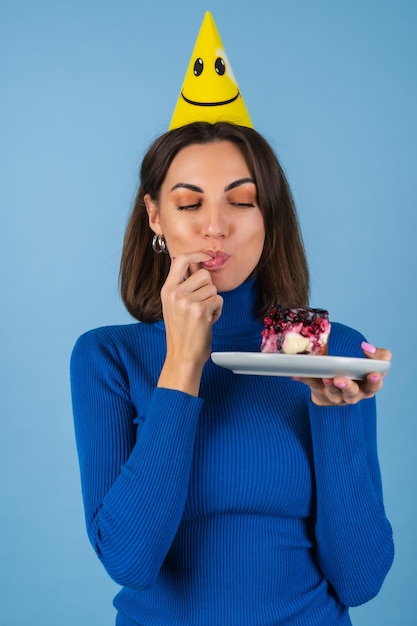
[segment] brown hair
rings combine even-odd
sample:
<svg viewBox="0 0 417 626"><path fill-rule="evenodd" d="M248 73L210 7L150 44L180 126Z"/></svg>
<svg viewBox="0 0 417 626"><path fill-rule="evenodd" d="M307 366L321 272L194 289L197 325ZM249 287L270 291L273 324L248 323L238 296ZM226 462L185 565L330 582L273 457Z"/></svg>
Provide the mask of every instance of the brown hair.
<svg viewBox="0 0 417 626"><path fill-rule="evenodd" d="M230 141L239 148L256 183L259 206L263 216L266 235L263 252L255 272L259 278L261 297L259 316L264 316L273 305L278 303L289 307L302 306L308 304L309 288L309 275L306 257L292 195L283 171L273 150L262 136L253 129L224 122L215 123L197 122L167 132L154 141L143 159L140 175L140 184L124 239L120 271L120 288L123 301L129 312L139 321L152 322L162 319L160 292L169 271L170 261L168 254L154 254L151 244L154 233L149 226L144 199L145 194L149 194L154 201L158 201L160 190L172 161L181 149L193 144L205 144L216 141Z"/></svg>

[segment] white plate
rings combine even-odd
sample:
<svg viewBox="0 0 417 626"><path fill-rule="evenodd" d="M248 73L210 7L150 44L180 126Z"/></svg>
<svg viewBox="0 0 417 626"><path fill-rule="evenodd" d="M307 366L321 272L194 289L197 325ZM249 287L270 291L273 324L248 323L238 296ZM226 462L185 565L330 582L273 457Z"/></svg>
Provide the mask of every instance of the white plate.
<svg viewBox="0 0 417 626"><path fill-rule="evenodd" d="M289 355L274 353L236 352L214 352L210 355L214 363L220 366L231 370L237 374L244 374L274 376L326 378L332 378L338 376L343 376L355 380L363 379L367 373L374 372L385 373L390 368L390 362L386 361L363 358L305 355Z"/></svg>

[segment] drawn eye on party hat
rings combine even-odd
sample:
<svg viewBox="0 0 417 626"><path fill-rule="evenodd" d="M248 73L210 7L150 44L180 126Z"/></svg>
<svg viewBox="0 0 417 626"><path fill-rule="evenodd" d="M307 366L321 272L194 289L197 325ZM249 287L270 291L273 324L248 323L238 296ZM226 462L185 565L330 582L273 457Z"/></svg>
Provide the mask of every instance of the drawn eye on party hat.
<svg viewBox="0 0 417 626"><path fill-rule="evenodd" d="M215 24L210 12L206 12L196 40L194 48L169 128L170 130L197 121L206 121L212 123L220 121L230 122L252 128L253 126Z"/></svg>

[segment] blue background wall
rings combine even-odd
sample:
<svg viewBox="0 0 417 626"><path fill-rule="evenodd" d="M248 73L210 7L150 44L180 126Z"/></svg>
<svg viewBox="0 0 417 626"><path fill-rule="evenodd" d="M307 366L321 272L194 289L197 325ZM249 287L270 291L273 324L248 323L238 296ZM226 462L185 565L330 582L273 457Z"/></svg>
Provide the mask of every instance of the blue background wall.
<svg viewBox="0 0 417 626"><path fill-rule="evenodd" d="M417 578L416 503L415 319L416 309L416 114L417 4L412 0L257 0L201 1L79 0L2 0L0 7L0 137L1 277L0 564L1 624L5 626L113 625L112 598L116 590L88 545L85 533L69 394L68 363L73 344L80 332L99 325L131 321L118 299L117 280L122 237L136 187L138 166L146 146L168 125L204 12L211 9L254 123L277 150L294 191L311 265L313 283L312 305L328 307L333 318L361 329L372 342L393 349L393 368L379 397L379 446L387 510L395 530L397 559L378 598L351 612L356 626L409 626L416 624L415 582Z"/></svg>

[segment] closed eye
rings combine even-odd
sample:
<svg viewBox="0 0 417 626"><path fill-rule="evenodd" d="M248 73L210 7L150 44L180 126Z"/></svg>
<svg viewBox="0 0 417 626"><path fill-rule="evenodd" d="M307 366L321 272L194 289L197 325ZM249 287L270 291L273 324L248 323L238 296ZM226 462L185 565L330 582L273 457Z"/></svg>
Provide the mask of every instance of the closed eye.
<svg viewBox="0 0 417 626"><path fill-rule="evenodd" d="M188 210L194 210L198 209L201 205L201 204L199 201L198 203L187 205L181 205L177 206L177 210L181 211Z"/></svg>
<svg viewBox="0 0 417 626"><path fill-rule="evenodd" d="M255 204L251 203L244 203L232 202L231 204L234 206L242 208L251 208L255 207Z"/></svg>

